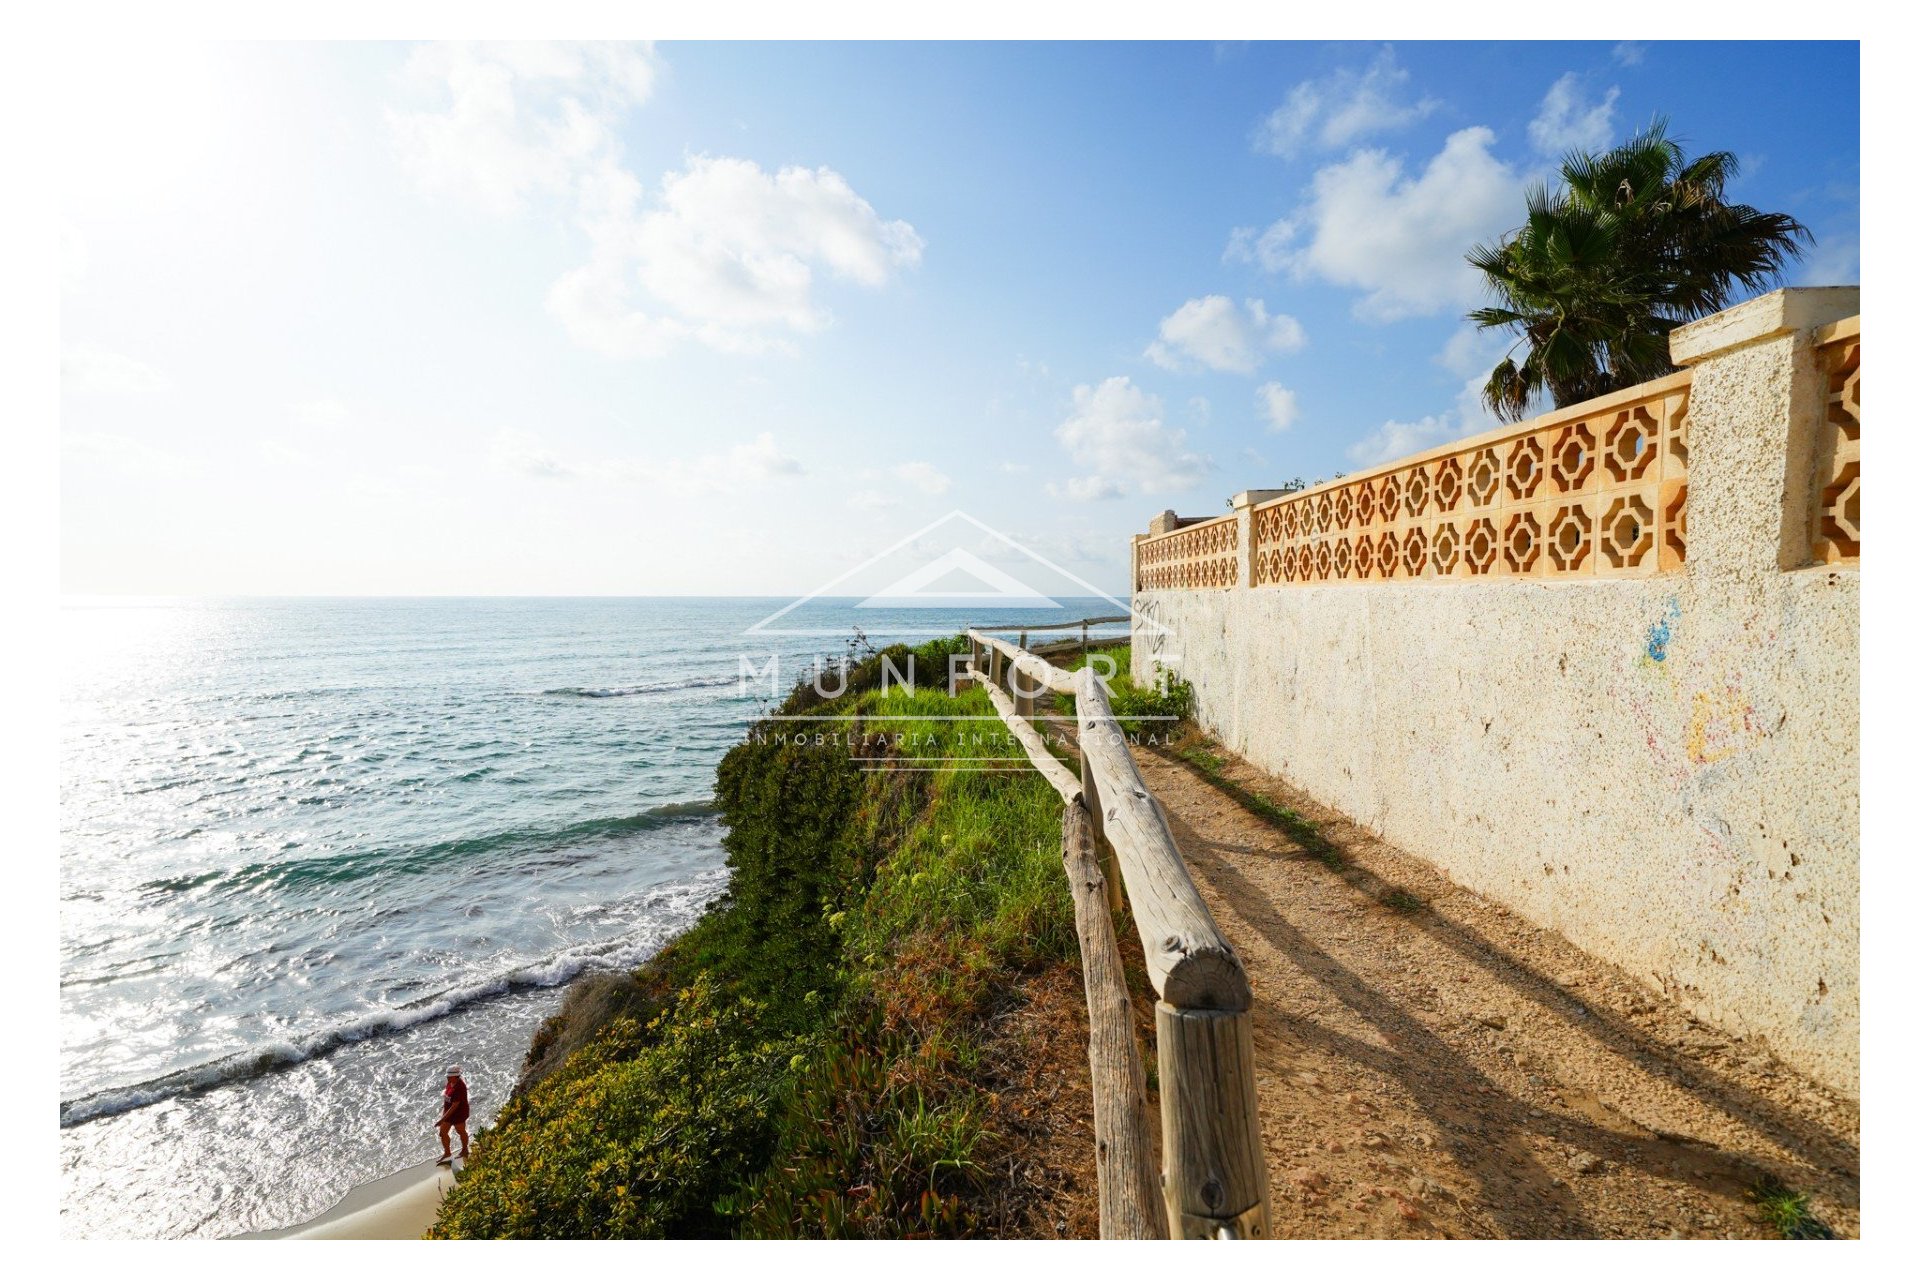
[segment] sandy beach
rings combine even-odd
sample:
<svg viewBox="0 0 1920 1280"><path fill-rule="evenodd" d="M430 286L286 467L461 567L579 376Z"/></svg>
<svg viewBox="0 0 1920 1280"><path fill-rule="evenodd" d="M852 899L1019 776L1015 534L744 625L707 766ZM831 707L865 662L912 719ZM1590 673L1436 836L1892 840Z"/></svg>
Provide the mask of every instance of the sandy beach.
<svg viewBox="0 0 1920 1280"><path fill-rule="evenodd" d="M289 1239L391 1240L419 1239L432 1224L444 1197L454 1184L454 1169L425 1162L354 1188L339 1203L311 1220L284 1228L243 1234L232 1238L246 1240Z"/></svg>

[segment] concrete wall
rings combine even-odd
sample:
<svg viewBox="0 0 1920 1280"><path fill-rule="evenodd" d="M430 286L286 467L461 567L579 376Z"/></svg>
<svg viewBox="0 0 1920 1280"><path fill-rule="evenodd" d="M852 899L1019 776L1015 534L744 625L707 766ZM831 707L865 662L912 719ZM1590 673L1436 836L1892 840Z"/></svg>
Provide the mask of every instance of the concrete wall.
<svg viewBox="0 0 1920 1280"><path fill-rule="evenodd" d="M1811 441L1825 412L1826 390L1810 341L1813 328L1857 311L1857 290L1796 290L1769 295L1676 334L1675 357L1694 366L1687 564L1680 572L1618 580L1367 583L1247 587L1137 593L1136 676L1165 664L1195 685L1198 719L1224 743L1452 876L1671 994L1708 1023L1766 1041L1782 1058L1852 1096L1858 1096L1858 567L1806 565Z"/></svg>

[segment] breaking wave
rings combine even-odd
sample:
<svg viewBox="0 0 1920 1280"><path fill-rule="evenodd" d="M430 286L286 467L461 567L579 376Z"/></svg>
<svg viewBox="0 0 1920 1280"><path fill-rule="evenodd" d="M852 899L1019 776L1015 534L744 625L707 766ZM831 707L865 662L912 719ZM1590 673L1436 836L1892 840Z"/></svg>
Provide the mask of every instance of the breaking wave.
<svg viewBox="0 0 1920 1280"><path fill-rule="evenodd" d="M61 1129L143 1107L174 1097L241 1081L320 1057L351 1044L405 1031L482 1002L518 993L561 986L588 972L629 970L645 962L725 889L726 872L717 868L682 883L653 890L642 899L650 917L646 928L622 938L570 949L399 1007L366 1014L291 1040L253 1048L127 1087L104 1090L60 1103Z"/></svg>
<svg viewBox="0 0 1920 1280"><path fill-rule="evenodd" d="M693 689L722 687L733 684L740 678L736 674L624 686L592 687L566 687L542 690L544 696L588 698L616 698L665 693Z"/></svg>
<svg viewBox="0 0 1920 1280"><path fill-rule="evenodd" d="M558 826L517 828L480 836L401 848L260 862L149 881L140 886L140 892L157 896L206 890L252 892L263 888L284 889L347 883L372 876L424 874L455 860L469 862L506 852L521 853L557 850L662 827L708 819L718 812L711 800L662 804L632 815L589 820Z"/></svg>

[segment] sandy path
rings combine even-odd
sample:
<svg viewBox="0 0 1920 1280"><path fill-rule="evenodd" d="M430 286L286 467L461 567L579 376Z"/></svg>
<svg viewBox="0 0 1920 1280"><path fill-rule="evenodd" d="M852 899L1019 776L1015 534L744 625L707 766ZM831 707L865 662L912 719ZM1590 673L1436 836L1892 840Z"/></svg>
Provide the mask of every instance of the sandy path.
<svg viewBox="0 0 1920 1280"><path fill-rule="evenodd" d="M1258 770L1228 756L1227 777L1312 819L1343 854L1345 868L1331 869L1175 757L1149 748L1134 752L1149 785L1166 806L1197 883L1247 964L1256 997L1256 1042L1277 1235L1297 1237L1746 1237L1770 1235L1746 1194L1763 1173L1811 1194L1813 1209L1840 1235L1858 1234L1858 1107L1799 1076L1758 1049L1711 1031L1624 974L1477 896ZM1403 892L1421 900L1413 911L1385 904Z"/></svg>

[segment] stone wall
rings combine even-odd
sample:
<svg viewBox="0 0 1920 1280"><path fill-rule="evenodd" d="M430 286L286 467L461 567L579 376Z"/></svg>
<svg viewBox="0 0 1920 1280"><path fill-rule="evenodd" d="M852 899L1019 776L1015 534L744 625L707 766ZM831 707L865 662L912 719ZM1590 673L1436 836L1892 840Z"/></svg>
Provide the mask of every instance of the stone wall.
<svg viewBox="0 0 1920 1280"><path fill-rule="evenodd" d="M1786 1061L1857 1097L1859 775L1858 358L1857 290L1781 290L1677 332L1672 349L1690 373L1294 495L1243 494L1228 532L1202 523L1170 533L1195 555L1234 560L1184 571L1181 551L1136 538L1135 676L1166 666L1194 684L1198 719L1225 744L1451 875L1677 998L1706 1022L1765 1042ZM1464 490L1455 511L1358 521L1389 481L1492 455L1503 491L1479 504ZM1533 440L1547 458L1568 429L1585 426L1605 463L1607 435L1649 405L1645 440L1617 445L1614 472L1555 491L1509 484ZM1546 529L1572 505L1592 526L1583 556L1578 539L1557 547ZM1431 558L1436 514L1463 544L1453 568L1443 573ZM1492 557L1476 572L1464 557L1476 526L1494 537ZM1425 558L1413 577L1400 552L1416 526ZM1382 573L1375 557L1390 536L1398 573Z"/></svg>

